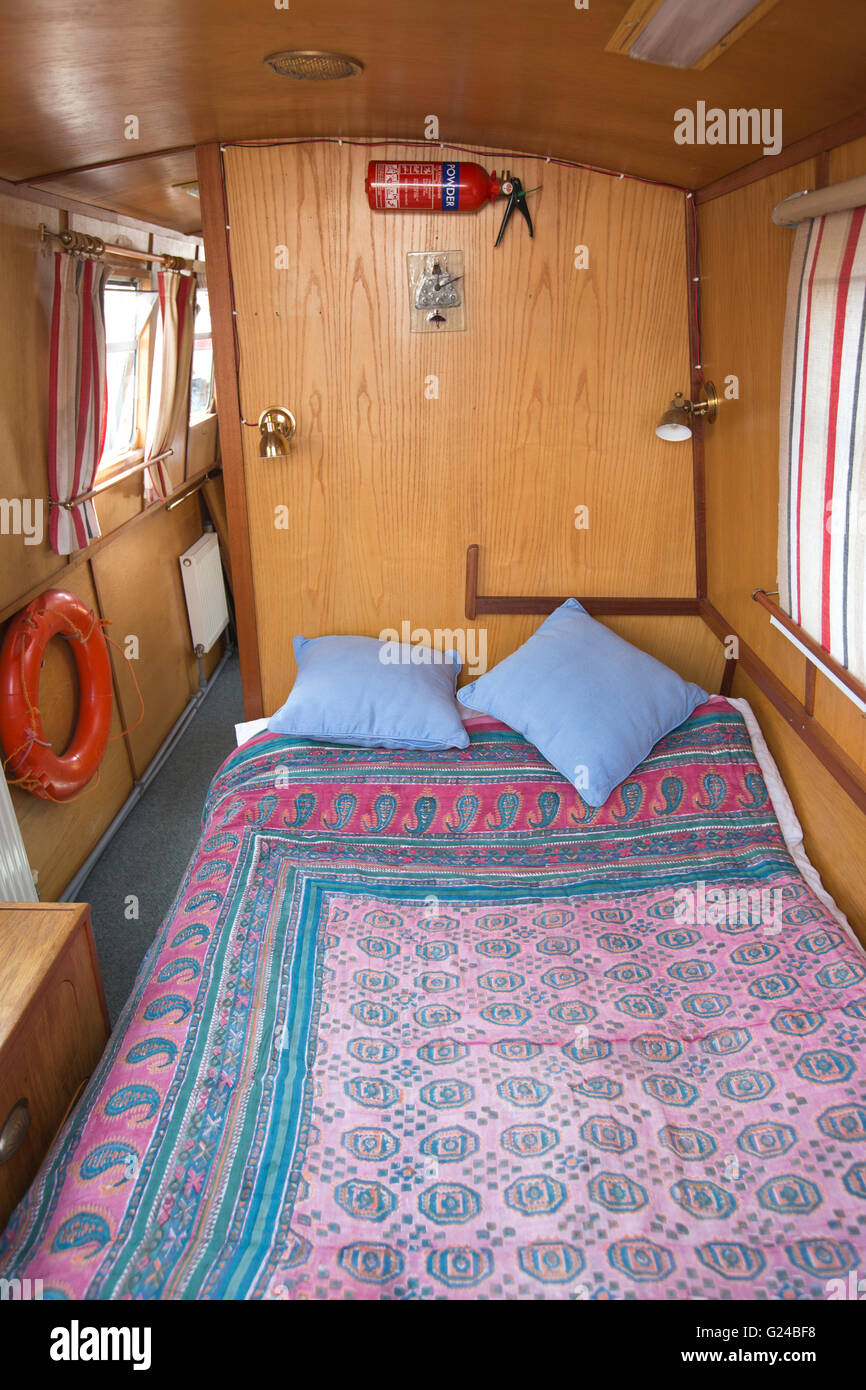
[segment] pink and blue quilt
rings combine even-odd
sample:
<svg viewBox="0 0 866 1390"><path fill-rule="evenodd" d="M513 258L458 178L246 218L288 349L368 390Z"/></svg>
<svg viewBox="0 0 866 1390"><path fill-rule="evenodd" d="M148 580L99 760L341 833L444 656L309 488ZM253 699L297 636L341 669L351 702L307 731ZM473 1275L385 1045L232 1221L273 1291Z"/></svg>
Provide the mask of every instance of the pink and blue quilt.
<svg viewBox="0 0 866 1390"><path fill-rule="evenodd" d="M819 1299L866 1262L866 957L806 885L787 851L740 713L716 697L664 739L600 810L591 809L522 737L490 721L478 721L466 750L422 753L336 747L265 735L230 755L214 779L204 812L202 838L97 1072L0 1242L0 1275L43 1280L44 1296L61 1299Z"/></svg>

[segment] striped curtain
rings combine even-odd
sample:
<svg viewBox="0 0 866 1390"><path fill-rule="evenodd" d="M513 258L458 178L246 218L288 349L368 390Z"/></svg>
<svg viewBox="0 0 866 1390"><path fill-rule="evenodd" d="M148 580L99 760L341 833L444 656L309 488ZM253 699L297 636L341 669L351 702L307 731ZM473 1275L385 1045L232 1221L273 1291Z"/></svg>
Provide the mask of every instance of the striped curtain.
<svg viewBox="0 0 866 1390"><path fill-rule="evenodd" d="M51 503L48 538L55 553L64 555L86 546L101 533L91 500L70 508L59 505L90 489L103 448L107 421L104 303L105 266L90 259L79 259L58 251L55 256L54 286L50 338L49 393L49 486Z"/></svg>
<svg viewBox="0 0 866 1390"><path fill-rule="evenodd" d="M157 275L158 309L145 444L145 458L153 458L169 448L183 421L183 412L188 411L189 381L193 344L194 278L174 271L159 271ZM156 464L144 473L144 493L146 502L165 497L169 488L163 464Z"/></svg>
<svg viewBox="0 0 866 1390"><path fill-rule="evenodd" d="M801 222L796 233L789 278L783 354L780 420L780 480L779 577L780 602L792 618L860 680L866 680L866 363L864 359L864 327L866 323L866 208L862 207Z"/></svg>

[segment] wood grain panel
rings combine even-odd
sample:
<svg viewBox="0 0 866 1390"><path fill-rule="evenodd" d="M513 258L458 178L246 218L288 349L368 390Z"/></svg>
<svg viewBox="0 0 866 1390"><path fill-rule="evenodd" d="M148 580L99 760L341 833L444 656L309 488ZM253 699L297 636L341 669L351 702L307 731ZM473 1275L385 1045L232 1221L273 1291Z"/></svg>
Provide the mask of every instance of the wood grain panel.
<svg viewBox="0 0 866 1390"><path fill-rule="evenodd" d="M229 257L229 229L226 216L221 151L216 145L210 145L197 150L196 163L202 205L204 242L207 254L209 307L213 327L214 389L218 412L219 445L223 464L223 485L227 519L231 517L228 536L232 591L237 617L237 640L245 719L258 718L263 714L256 611L254 599L246 482L244 474L242 413L239 403L233 294Z"/></svg>
<svg viewBox="0 0 866 1390"><path fill-rule="evenodd" d="M710 693L718 693L726 664L722 646L700 617L619 617L603 619L605 624L627 640L677 671L684 679L694 682Z"/></svg>
<svg viewBox="0 0 866 1390"><path fill-rule="evenodd" d="M216 461L218 453L217 419L215 414L190 424L187 451L187 476L192 477L211 467Z"/></svg>
<svg viewBox="0 0 866 1390"><path fill-rule="evenodd" d="M10 791L31 867L38 872L39 895L47 901L61 894L130 792L133 780L121 732L122 727L116 706L112 712L111 739L97 775L75 799L61 804L46 801L12 786ZM40 685L40 704L48 737L57 752L67 745L77 714L78 691L77 676L67 644L58 637L48 645ZM97 598L88 566L71 566L61 586L78 595L92 610L97 611Z"/></svg>
<svg viewBox="0 0 866 1390"><path fill-rule="evenodd" d="M255 428L242 431L265 710L283 700L293 676L291 637L332 631L374 633L405 620L427 629L463 626L464 549L470 539L483 545L486 592L674 595L694 592L691 454L657 439L653 428L662 405L688 376L682 196L669 191L543 166L543 190L533 195L534 240L516 223L494 251L499 210L452 217L372 213L363 194L366 157L362 151L282 147L226 150L232 261L238 318L241 412L248 421L270 404L288 405L298 417L298 435L286 460L260 460ZM438 336L409 333L405 252L439 248L464 250L467 331ZM500 656L520 641L518 620L505 619L489 633ZM589 246L590 269L572 267L577 244ZM275 246L287 245L289 269L274 269ZM589 507L589 530L574 529L578 505ZM289 530L274 528L275 508L288 507ZM431 375L438 378L438 400L424 394Z"/></svg>
<svg viewBox="0 0 866 1390"><path fill-rule="evenodd" d="M110 634L122 646L128 634L138 637L140 655L133 669L144 699L144 720L128 734L138 777L145 769L198 685L198 665L192 649L178 557L203 534L198 496L194 495L170 512L159 510L148 523L146 545L136 532L119 536L114 544L95 554L92 567L104 614L111 621ZM112 648L112 660L126 727L134 725L141 708L126 661ZM147 593L147 605L141 605L141 593Z"/></svg>
<svg viewBox="0 0 866 1390"><path fill-rule="evenodd" d="M778 520L778 429L782 334L792 233L771 222L770 213L775 203L797 189L813 186L816 171L811 161L715 200L699 210L702 287L702 360L705 372L721 390L727 374L739 377L740 400L721 402L718 421L704 430L707 506L708 597L760 656L797 692L802 684L803 659L782 635L770 626L768 614L750 598L754 589L776 590Z"/></svg>
<svg viewBox="0 0 866 1390"><path fill-rule="evenodd" d="M63 562L48 545L48 480L47 457L49 326L54 263L38 241L38 225L43 220L56 225L56 214L28 203L2 197L0 201L0 258L4 270L0 278L0 391L3 397L0 412L0 494L6 499L27 499L43 508L43 537L40 544L29 544L23 535L0 534L0 595L16 595L48 578Z"/></svg>
<svg viewBox="0 0 866 1390"><path fill-rule="evenodd" d="M828 183L835 183L859 176L866 172L866 134L862 137L839 146L830 151L828 170Z"/></svg>
<svg viewBox="0 0 866 1390"><path fill-rule="evenodd" d="M809 751L782 717L749 677L738 668L734 681L733 694L747 699L755 711L771 752L779 767L803 829L806 852L819 872L826 887L846 915L862 941L866 944L866 880L862 872L863 848L866 843L866 816L857 808L831 775Z"/></svg>

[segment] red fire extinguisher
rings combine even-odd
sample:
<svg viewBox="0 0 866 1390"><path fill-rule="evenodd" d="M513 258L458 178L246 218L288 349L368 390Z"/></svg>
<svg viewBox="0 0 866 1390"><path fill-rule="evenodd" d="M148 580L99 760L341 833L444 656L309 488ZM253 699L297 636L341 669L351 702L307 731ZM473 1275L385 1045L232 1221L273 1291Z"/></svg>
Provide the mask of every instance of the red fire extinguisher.
<svg viewBox="0 0 866 1390"><path fill-rule="evenodd" d="M376 209L471 211L500 196L500 182L495 173L490 175L477 163L398 162L370 161L365 186L370 207Z"/></svg>
<svg viewBox="0 0 866 1390"><path fill-rule="evenodd" d="M503 195L508 197L508 205L496 243L497 247L515 206L519 208L533 236L533 228L520 179L504 172L501 180L494 171L490 174L475 162L449 162L369 161L365 188L370 208L382 210L448 211L473 211Z"/></svg>

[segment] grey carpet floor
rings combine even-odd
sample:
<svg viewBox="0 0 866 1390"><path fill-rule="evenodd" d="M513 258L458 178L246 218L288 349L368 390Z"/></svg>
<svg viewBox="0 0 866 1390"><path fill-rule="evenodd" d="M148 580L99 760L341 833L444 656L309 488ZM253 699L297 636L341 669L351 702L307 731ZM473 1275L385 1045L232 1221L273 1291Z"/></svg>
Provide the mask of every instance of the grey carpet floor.
<svg viewBox="0 0 866 1390"><path fill-rule="evenodd" d="M234 724L243 719L239 667L236 652L227 661L177 747L116 834L76 895L91 905L94 934L112 1026L129 994L140 964L172 902L200 833L202 808L213 773L235 746ZM131 894L138 899L138 920L127 920L124 903Z"/></svg>

